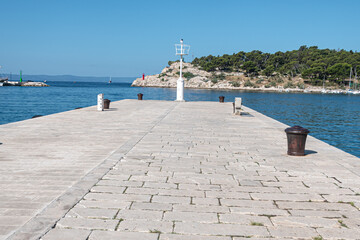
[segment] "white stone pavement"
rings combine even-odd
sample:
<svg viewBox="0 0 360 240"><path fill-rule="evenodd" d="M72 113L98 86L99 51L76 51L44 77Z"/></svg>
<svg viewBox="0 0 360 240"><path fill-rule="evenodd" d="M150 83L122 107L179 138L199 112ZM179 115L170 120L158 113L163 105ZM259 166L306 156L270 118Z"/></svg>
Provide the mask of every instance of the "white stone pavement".
<svg viewBox="0 0 360 240"><path fill-rule="evenodd" d="M306 147L308 154L303 157L286 156L286 137L284 130L287 126L250 109L244 109L251 115L233 116L231 103L203 102L177 102L124 100L111 103L110 111L98 112L92 107L0 126L0 239L41 239L45 240L66 239L102 240L111 239L182 239L206 240L275 239L360 239L360 163L359 159L312 137L308 138Z"/></svg>

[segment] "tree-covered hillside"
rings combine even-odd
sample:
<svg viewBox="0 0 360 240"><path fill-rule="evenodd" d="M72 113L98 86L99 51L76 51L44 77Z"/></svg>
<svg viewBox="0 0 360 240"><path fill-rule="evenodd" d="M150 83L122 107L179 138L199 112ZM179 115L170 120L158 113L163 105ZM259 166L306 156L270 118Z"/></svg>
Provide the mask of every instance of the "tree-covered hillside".
<svg viewBox="0 0 360 240"><path fill-rule="evenodd" d="M335 84L344 85L346 79L350 78L350 74L353 79L357 76L357 72L360 68L360 53L351 51L341 50L320 49L316 46L309 47L305 46L301 46L298 50L283 52L277 52L273 54L263 52L256 50L249 52L242 51L232 55L214 56L210 55L205 57L195 58L191 63L200 67L204 70L209 72L216 71L236 72L241 71L245 72L248 76L255 77L259 75L270 76L276 73L291 78L296 76L300 76L306 79L310 79L312 85L320 85L325 81Z"/></svg>

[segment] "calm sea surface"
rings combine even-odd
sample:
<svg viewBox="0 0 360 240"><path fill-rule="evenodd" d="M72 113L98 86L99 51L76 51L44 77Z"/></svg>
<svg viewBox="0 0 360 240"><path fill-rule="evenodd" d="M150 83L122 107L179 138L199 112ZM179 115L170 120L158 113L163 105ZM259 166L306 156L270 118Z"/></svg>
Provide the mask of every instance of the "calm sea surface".
<svg viewBox="0 0 360 240"><path fill-rule="evenodd" d="M311 130L311 135L360 158L360 95L338 95L287 93L269 93L234 91L202 90L195 90L185 89L184 98L188 101L217 101L220 95L225 96L225 101L233 101L235 97L243 97L243 104L288 125L300 125ZM144 93L144 99L161 100L174 100L176 96L176 89L160 88L146 88L130 87L130 83L118 83L78 82L47 82L51 87L42 88L28 87L0 87L0 124L8 123L28 119L35 115L46 115L71 110L78 107L85 107L97 104L97 94L104 93L104 97L114 101L124 99L137 99L137 93Z"/></svg>

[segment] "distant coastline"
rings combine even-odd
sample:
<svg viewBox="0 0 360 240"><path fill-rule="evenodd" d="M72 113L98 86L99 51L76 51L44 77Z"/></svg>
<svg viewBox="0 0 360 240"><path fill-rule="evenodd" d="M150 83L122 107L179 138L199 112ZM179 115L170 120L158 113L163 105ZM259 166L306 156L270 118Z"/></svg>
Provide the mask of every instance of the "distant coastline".
<svg viewBox="0 0 360 240"><path fill-rule="evenodd" d="M46 80L47 82L52 81L58 81L79 82L108 82L109 80L109 76L101 77L86 76L64 75L33 75L23 74L22 77L24 81L28 81L28 80L32 81L43 82ZM126 82L131 83L135 77L111 77L113 83L114 82ZM11 74L11 80L8 76L7 78L12 81L17 81L21 78L19 74Z"/></svg>

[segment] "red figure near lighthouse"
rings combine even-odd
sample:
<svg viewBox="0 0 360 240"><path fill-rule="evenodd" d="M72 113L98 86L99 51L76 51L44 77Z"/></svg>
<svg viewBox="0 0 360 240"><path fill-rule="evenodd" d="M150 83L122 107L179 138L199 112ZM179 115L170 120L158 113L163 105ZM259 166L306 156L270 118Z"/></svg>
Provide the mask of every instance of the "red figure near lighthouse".
<svg viewBox="0 0 360 240"><path fill-rule="evenodd" d="M143 73L142 78L144 81L145 75L145 74Z"/></svg>

